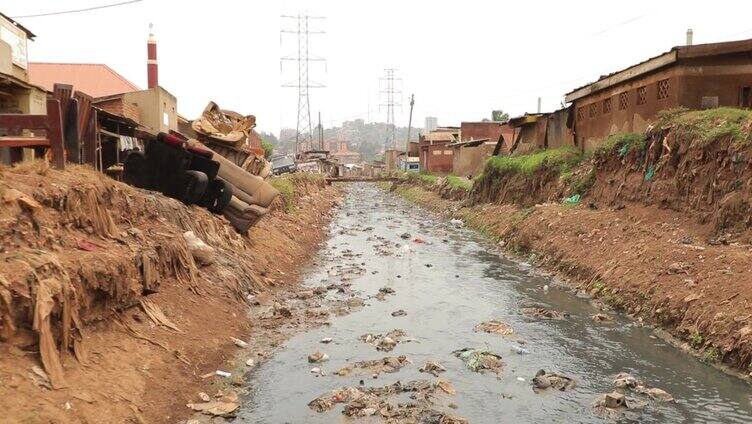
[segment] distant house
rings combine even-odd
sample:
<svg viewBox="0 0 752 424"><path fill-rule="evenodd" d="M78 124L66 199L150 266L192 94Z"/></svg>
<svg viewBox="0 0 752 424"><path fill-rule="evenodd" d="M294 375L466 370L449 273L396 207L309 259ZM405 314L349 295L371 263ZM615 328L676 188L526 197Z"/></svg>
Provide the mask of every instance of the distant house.
<svg viewBox="0 0 752 424"><path fill-rule="evenodd" d="M433 131L419 136L419 159L420 169L432 173L451 173L453 164L453 150L448 144L459 140L460 127L440 127Z"/></svg>
<svg viewBox="0 0 752 424"><path fill-rule="evenodd" d="M509 147L509 153L521 154L528 153L541 149L561 147L567 145L574 146L574 137L572 132L567 125L569 117L569 108L564 108L553 112L547 113L542 113L526 114L509 120L509 125L513 131L512 141Z"/></svg>
<svg viewBox="0 0 752 424"><path fill-rule="evenodd" d="M339 141L341 142L337 142L337 150L329 154L329 158L335 161L340 164L347 164L345 165L358 164L361 160L361 156L359 152L350 151L348 147L348 143L344 141Z"/></svg>
<svg viewBox="0 0 752 424"><path fill-rule="evenodd" d="M479 122L462 122L460 128L460 140L449 144L453 151L453 174L461 176L474 176L481 172L486 161L493 153L498 143L501 142L501 148L500 153L507 153L513 139L513 130L506 122L490 121L481 121Z"/></svg>
<svg viewBox="0 0 752 424"><path fill-rule="evenodd" d="M584 149L593 148L608 135L620 132L643 132L659 111L682 106L691 109L700 109L726 106L747 108L752 107L752 39L738 41L674 47L669 51L617 72L602 77L595 82L574 90L566 95L565 100L572 103L575 118L572 123L576 144Z"/></svg>
<svg viewBox="0 0 752 424"><path fill-rule="evenodd" d="M178 130L177 101L176 97L158 85L144 91L105 64L77 63L44 63L32 62L29 67L30 81L51 90L55 83L71 84L75 90L91 96L93 105L112 114L131 119L154 132Z"/></svg>

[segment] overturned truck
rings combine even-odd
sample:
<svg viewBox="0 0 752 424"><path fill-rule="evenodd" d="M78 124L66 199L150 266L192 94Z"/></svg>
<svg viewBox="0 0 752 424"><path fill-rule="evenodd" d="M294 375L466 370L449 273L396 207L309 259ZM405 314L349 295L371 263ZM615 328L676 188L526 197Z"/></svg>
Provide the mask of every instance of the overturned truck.
<svg viewBox="0 0 752 424"><path fill-rule="evenodd" d="M146 142L145 152L132 151L124 161L124 181L136 187L158 191L167 196L175 198L186 204L194 204L203 207L216 214L223 214L238 232L246 232L260 218L267 213L272 202L279 195L278 191L260 177L252 174L236 165L198 141L173 134L161 133Z"/></svg>

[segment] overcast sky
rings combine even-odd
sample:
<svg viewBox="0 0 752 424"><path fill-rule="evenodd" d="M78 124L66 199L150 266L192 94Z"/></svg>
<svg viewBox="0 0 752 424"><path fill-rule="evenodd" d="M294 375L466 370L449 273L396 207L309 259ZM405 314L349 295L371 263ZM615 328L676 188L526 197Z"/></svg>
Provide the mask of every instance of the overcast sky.
<svg viewBox="0 0 752 424"><path fill-rule="evenodd" d="M409 94L415 93L414 126L422 127L425 116L437 116L440 125L457 125L462 121L490 118L492 109L502 109L514 115L535 111L538 95L543 98L543 111L558 109L565 93L578 86L684 43L687 28L693 28L695 44L752 37L752 8L743 1L636 1L624 2L540 0L534 3L472 0L453 2L390 0L368 1L314 1L144 0L138 3L88 12L17 19L38 36L29 46L30 61L105 63L141 87L146 87L146 42L149 22L154 24L158 43L160 85L177 96L179 113L194 119L210 99L222 107L257 116L259 129L278 133L280 127L295 127L297 116L297 90L279 86L298 77L294 62L285 63L281 73L280 56L297 54L295 35L280 36L280 28L294 28L294 21L285 22L279 15L304 13L327 17L310 25L327 33L310 36L310 52L328 61L311 63L311 79L325 84L327 88L313 89L310 97L312 120L320 110L326 127L354 117L385 122L386 110L379 107L379 79L386 68L398 68L397 76L402 78L403 108L395 110L397 125L407 125ZM75 9L117 2L124 0L0 0L0 12L15 16Z"/></svg>

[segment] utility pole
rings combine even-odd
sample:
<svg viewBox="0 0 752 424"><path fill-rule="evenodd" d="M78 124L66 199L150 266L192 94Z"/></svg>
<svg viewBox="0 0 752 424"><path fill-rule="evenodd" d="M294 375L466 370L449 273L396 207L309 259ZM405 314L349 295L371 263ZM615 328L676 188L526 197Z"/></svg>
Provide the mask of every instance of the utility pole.
<svg viewBox="0 0 752 424"><path fill-rule="evenodd" d="M401 95L401 91L395 89L395 81L401 81L401 78L395 78L395 68L386 68L384 77L380 78L380 82L385 84L385 89L380 91L380 93L386 95L386 102L379 105L380 107L385 107L387 116L387 135L385 141L385 150L396 148L395 131L394 106L399 106L401 109L401 98L399 102L395 100L395 95Z"/></svg>
<svg viewBox="0 0 752 424"><path fill-rule="evenodd" d="M409 153L410 147L411 126L414 102L414 94L411 94L410 101L409 106L410 104L409 122L408 127L406 144L405 149L406 154Z"/></svg>
<svg viewBox="0 0 752 424"><path fill-rule="evenodd" d="M324 134L323 128L321 122L321 113L319 110L318 115L318 129L319 135L318 133L319 142L319 146L318 150L323 151L323 132Z"/></svg>
<svg viewBox="0 0 752 424"><path fill-rule="evenodd" d="M294 151L296 157L301 153L313 147L310 109L310 100L309 89L314 88L324 88L323 84L309 80L309 63L313 61L323 61L327 59L309 54L309 35L314 34L323 34L324 31L309 29L309 21L313 21L325 19L324 17L312 16L305 14L296 15L282 15L283 22L291 20L296 24L295 29L281 29L280 42L282 42L282 34L297 34L297 55L281 57L280 72L283 72L282 62L291 61L297 62L298 73L296 81L285 83L282 87L298 88L298 99L296 133Z"/></svg>

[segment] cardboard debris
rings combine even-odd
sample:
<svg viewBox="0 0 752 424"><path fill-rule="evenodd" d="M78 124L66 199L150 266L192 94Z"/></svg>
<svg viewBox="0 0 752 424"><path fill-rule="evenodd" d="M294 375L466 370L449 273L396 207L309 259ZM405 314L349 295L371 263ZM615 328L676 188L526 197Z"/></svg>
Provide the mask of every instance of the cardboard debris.
<svg viewBox="0 0 752 424"><path fill-rule="evenodd" d="M139 302L141 307L149 318L156 324L166 327L173 330L177 332L181 332L181 330L168 318L166 316L158 305L151 300L147 298L142 298Z"/></svg>

